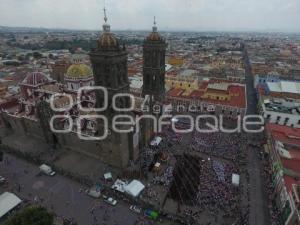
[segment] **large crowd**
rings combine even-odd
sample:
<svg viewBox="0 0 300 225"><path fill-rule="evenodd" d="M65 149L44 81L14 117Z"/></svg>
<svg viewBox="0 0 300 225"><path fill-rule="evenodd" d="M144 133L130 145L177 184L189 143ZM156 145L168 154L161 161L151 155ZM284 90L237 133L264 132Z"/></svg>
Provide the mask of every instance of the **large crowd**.
<svg viewBox="0 0 300 225"><path fill-rule="evenodd" d="M230 224L249 225L249 205L241 207L242 186L235 186L232 182L232 174L238 174L245 173L245 169L240 169L246 158L246 152L244 151L246 144L246 139L242 134L236 133L228 134L220 132L208 133L200 133L195 131L190 134L179 134L173 131L171 127L165 127L162 133L159 135L163 137L163 142L159 145L151 148L154 153L167 152L171 155L180 153L180 149L182 149L182 153L187 154L191 153L196 157L200 157L199 164L200 165L199 176L193 181L199 183L197 193L194 197L198 207L188 207L182 213L193 221L199 221L205 211L211 214L213 224L223 224L222 221L230 221ZM174 179L173 175L174 167L169 165L163 174L158 175L153 178L152 184L160 184L164 186L171 186ZM182 123L178 122L177 128L188 128L189 126L186 122ZM186 143L187 139L192 141ZM249 176L247 180L249 181Z"/></svg>

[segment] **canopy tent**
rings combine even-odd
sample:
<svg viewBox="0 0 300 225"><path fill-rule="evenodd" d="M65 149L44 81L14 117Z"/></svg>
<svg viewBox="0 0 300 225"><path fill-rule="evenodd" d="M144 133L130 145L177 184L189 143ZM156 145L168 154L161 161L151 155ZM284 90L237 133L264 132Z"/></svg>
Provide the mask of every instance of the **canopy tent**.
<svg viewBox="0 0 300 225"><path fill-rule="evenodd" d="M133 181L124 187L125 192L130 195L134 197L136 197L143 191L145 187L141 182L137 180L133 180Z"/></svg>
<svg viewBox="0 0 300 225"><path fill-rule="evenodd" d="M239 186L240 180L240 176L237 174L232 174L232 184L236 186Z"/></svg>
<svg viewBox="0 0 300 225"><path fill-rule="evenodd" d="M0 218L1 218L5 215L10 211L20 204L23 201L14 194L9 192L4 192L4 193L0 195Z"/></svg>
<svg viewBox="0 0 300 225"><path fill-rule="evenodd" d="M153 146L158 146L162 140L162 138L158 136L157 136L151 141L150 145Z"/></svg>
<svg viewBox="0 0 300 225"><path fill-rule="evenodd" d="M104 174L104 179L107 180L112 180L113 176L112 178L112 173L110 172Z"/></svg>
<svg viewBox="0 0 300 225"><path fill-rule="evenodd" d="M113 185L112 184L111 189L116 190L122 193L123 193L125 192L124 187L126 186L126 182L123 181L119 179L117 179Z"/></svg>

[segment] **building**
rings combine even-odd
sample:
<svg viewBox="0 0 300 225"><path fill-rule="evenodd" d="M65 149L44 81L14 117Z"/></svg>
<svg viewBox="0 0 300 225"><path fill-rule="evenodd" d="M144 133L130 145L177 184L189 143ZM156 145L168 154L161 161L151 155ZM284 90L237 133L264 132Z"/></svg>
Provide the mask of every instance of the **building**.
<svg viewBox="0 0 300 225"><path fill-rule="evenodd" d="M168 65L169 64L173 66L182 66L184 63L185 62L183 58L182 57L178 57L172 56L173 57L169 57L168 61Z"/></svg>
<svg viewBox="0 0 300 225"><path fill-rule="evenodd" d="M280 81L276 82L266 82L265 86L260 85L259 92L259 106L261 115L269 122L292 127L300 128L300 83L287 81Z"/></svg>
<svg viewBox="0 0 300 225"><path fill-rule="evenodd" d="M71 63L66 60L57 60L52 66L51 78L54 80L55 80L60 83L64 83L64 75L66 74L68 67L69 69L70 64Z"/></svg>
<svg viewBox="0 0 300 225"><path fill-rule="evenodd" d="M266 85L266 83L271 82L278 82L279 80L279 74L275 72L271 72L273 73L261 74L256 74L254 77L254 86L256 89L258 85Z"/></svg>
<svg viewBox="0 0 300 225"><path fill-rule="evenodd" d="M64 83L67 87L69 90L76 91L80 88L86 86L92 86L94 85L94 81L93 72L91 68L89 66L82 63L78 63L71 65L66 72L66 73L64 76Z"/></svg>
<svg viewBox="0 0 300 225"><path fill-rule="evenodd" d="M127 60L128 58L125 46L121 47L117 38L110 31L110 26L107 22L106 12L104 11L105 15L102 35L100 37L97 42L98 46L90 52L90 59L92 64L94 76L95 85L105 87L108 93L107 99L105 99L102 91L96 91L96 104L98 107L103 106L103 102L107 100L108 106L99 114L107 117L109 123L108 127L110 135L107 139L98 144L100 144L104 154L109 158L108 161L113 164L122 168L127 167L130 159L133 159L133 148L134 150L133 141L133 133L117 133L112 128L112 121L114 116L123 114L115 110L112 105L113 103L113 97L118 94L129 94L129 83L127 65ZM130 104L130 99L123 96L118 98L117 105L120 108L124 108L128 109ZM104 133L106 128L102 123L98 124L99 133Z"/></svg>
<svg viewBox="0 0 300 225"><path fill-rule="evenodd" d="M144 59L143 70L143 96L148 95L154 98L155 100L160 101L164 100L165 96L165 71L166 73L165 57L167 45L165 39L162 38L158 32L155 19L154 17L154 24L152 32L144 41L143 46L143 55Z"/></svg>
<svg viewBox="0 0 300 225"><path fill-rule="evenodd" d="M266 148L270 156L271 171L274 191L273 196L276 204L281 213L281 223L287 225L299 225L300 223L299 201L300 171L300 129L292 128L285 126L269 123L266 127L266 131L268 139Z"/></svg>
<svg viewBox="0 0 300 225"><path fill-rule="evenodd" d="M243 116L245 115L246 103L246 98L245 96L246 88L244 84L234 82L229 80L213 79L209 79L199 80L191 78L192 79L181 79L171 78L167 79L167 83L169 90L167 93L167 99L172 105L174 110L181 111L185 111L201 113L207 113L220 115L221 114L231 118L235 118L240 115Z"/></svg>
<svg viewBox="0 0 300 225"><path fill-rule="evenodd" d="M99 160L99 163L121 169L126 168L130 161L136 160L139 155L139 149L145 143L143 140L144 133L138 130L127 133L118 133L113 131L111 122L114 116L126 114L127 115L140 116L144 113L140 109L135 109L130 112L123 113L112 108L114 94L129 94L129 81L127 71L127 54L125 46L120 46L117 38L110 31L110 27L105 14L105 22L103 26L103 31L98 41L98 45L96 49L92 49L90 53L90 58L92 65L92 69L87 65L79 61L74 61L64 75L65 85L58 83L54 80L50 79L46 74L39 72L28 73L24 80L20 83L21 91L21 96L13 101L0 105L2 110L0 114L1 123L0 124L4 129L3 136L1 136L2 144L8 147L11 143L9 137L23 138L42 145L46 143L57 151L76 152L91 158ZM108 106L101 112L96 112L92 110L87 111L80 109L79 104L86 109L100 108L104 101L104 97L97 87L93 90L83 91L81 98L77 99L77 88L94 85L94 81L96 86L101 86L106 88L108 92ZM121 109L128 108L130 102L129 98L123 96L116 99L116 106ZM106 116L108 119L108 124L104 123L98 116ZM99 136L107 134L106 140L99 140ZM142 130L146 132L148 131L147 127L143 125Z"/></svg>

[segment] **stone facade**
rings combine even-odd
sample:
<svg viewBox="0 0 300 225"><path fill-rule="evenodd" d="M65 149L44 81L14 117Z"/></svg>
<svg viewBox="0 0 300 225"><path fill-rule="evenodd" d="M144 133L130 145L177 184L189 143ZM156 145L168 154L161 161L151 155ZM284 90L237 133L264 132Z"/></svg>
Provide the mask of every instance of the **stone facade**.
<svg viewBox="0 0 300 225"><path fill-rule="evenodd" d="M165 57L167 45L164 39L158 34L156 25L153 26L153 31L145 40L143 46L143 59L144 63L143 68L143 96L148 95L153 96L155 100L160 101L164 100L165 96Z"/></svg>

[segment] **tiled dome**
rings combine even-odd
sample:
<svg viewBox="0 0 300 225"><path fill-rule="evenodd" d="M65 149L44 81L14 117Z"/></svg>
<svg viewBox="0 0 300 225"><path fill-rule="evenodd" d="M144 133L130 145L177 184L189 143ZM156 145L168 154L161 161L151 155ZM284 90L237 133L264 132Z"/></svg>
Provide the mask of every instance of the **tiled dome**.
<svg viewBox="0 0 300 225"><path fill-rule="evenodd" d="M22 84L34 86L39 86L37 85L48 83L50 80L44 73L40 72L31 72L33 73L29 73L25 76L27 77L22 81Z"/></svg>
<svg viewBox="0 0 300 225"><path fill-rule="evenodd" d="M159 33L157 32L154 32L150 33L150 34L147 38L147 40L152 41L159 41L163 40Z"/></svg>
<svg viewBox="0 0 300 225"><path fill-rule="evenodd" d="M114 34L109 32L103 32L98 41L98 47L101 48L111 48L119 46L118 41Z"/></svg>
<svg viewBox="0 0 300 225"><path fill-rule="evenodd" d="M93 76L93 74L92 69L88 66L84 64L74 64L69 67L65 76L65 78L74 79L83 79L88 78L92 76Z"/></svg>

